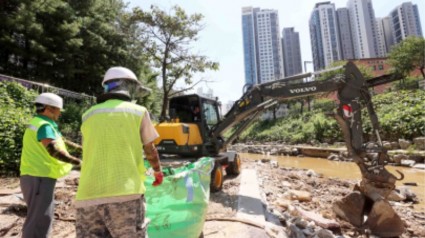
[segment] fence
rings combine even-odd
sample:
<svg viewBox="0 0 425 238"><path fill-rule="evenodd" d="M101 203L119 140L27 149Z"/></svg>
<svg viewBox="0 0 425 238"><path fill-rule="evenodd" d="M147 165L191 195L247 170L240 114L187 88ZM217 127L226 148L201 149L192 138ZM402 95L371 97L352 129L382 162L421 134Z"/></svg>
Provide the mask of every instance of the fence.
<svg viewBox="0 0 425 238"><path fill-rule="evenodd" d="M40 93L45 92L52 92L62 96L66 99L69 98L80 100L87 100L91 102L95 102L95 97L87 95L83 93L79 93L64 89L56 87L46 84L40 83L13 77L0 74L0 82L3 81L15 82L19 83L25 87L29 89L32 89Z"/></svg>

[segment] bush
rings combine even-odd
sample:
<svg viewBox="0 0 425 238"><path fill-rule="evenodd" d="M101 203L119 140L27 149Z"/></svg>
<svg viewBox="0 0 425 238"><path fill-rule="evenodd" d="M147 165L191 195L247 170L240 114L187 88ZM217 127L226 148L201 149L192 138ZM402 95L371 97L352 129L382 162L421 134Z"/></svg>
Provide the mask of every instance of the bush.
<svg viewBox="0 0 425 238"><path fill-rule="evenodd" d="M280 118L275 121L257 122L250 127L239 137L242 141L283 141L287 143L309 143L316 141L330 143L336 142L342 140L342 132L335 119L324 115L337 107L333 101L326 99L319 99L314 102L312 111L299 114L299 108L293 110L286 118ZM395 141L400 138L412 140L413 138L425 135L425 90L410 90L408 91L399 91L376 95L372 98L374 105L381 127L380 132L382 140ZM368 113L365 107L362 112L363 124L365 135L367 140L373 139L375 135L372 130Z"/></svg>
<svg viewBox="0 0 425 238"><path fill-rule="evenodd" d="M1 113L0 122L0 175L15 176L19 175L19 164L22 147L22 141L27 122L31 119L33 110L32 103L35 98L36 94L34 91L29 91L22 86L16 83L0 82L0 115Z"/></svg>

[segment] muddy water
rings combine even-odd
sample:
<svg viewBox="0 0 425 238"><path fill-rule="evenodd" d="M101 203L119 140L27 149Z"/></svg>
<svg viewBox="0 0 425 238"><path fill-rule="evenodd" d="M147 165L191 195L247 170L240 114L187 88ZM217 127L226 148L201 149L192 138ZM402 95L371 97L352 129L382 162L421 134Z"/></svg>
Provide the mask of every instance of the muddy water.
<svg viewBox="0 0 425 238"><path fill-rule="evenodd" d="M361 179L361 174L359 168L355 163L332 161L326 159L305 157L277 156L270 156L254 154L241 153L242 158L246 158L256 160L266 158L273 160L277 160L280 166L314 170L317 173L323 174L325 177L329 177L345 179ZM415 182L419 186L409 186L410 189L416 194L420 201L420 203L414 205L415 210L421 211L425 211L425 171L409 168L401 167L385 166L389 171L399 177L399 176L395 171L396 169L403 173L405 176L404 180L397 182L397 186L403 186L403 183L410 182Z"/></svg>

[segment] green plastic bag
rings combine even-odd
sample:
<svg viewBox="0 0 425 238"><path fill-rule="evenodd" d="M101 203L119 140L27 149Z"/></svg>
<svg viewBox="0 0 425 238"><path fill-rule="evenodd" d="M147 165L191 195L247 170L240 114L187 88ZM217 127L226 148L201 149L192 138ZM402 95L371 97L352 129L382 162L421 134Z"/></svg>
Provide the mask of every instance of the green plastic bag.
<svg viewBox="0 0 425 238"><path fill-rule="evenodd" d="M207 157L203 157L197 161L188 165L174 169L168 168L162 169L165 175L163 183L159 186L155 187L151 185L154 180L152 176L148 176L145 182L146 190L145 196L147 205L147 216L150 220L148 228L148 236L154 238L160 237L175 238L198 238L202 232L209 200L210 178L210 174L214 165L214 159Z"/></svg>

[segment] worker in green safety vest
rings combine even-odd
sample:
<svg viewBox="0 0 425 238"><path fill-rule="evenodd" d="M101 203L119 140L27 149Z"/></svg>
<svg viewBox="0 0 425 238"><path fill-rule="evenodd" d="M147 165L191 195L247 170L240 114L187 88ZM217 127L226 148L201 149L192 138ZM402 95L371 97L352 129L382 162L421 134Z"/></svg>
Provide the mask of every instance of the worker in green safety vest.
<svg viewBox="0 0 425 238"><path fill-rule="evenodd" d="M26 238L33 237L48 237L51 229L54 216L54 190L57 179L68 174L74 165L79 166L81 161L67 152L66 144L72 146L81 148L78 145L64 139L61 134L56 123L61 113L63 106L63 99L54 93L43 93L35 98L36 111L37 115L30 121L24 134L23 141L23 146L20 164L20 184L24 199L27 205L27 215L23 226L22 237Z"/></svg>
<svg viewBox="0 0 425 238"><path fill-rule="evenodd" d="M163 179L158 152L152 142L159 136L152 123L148 112L145 107L130 102L136 89L144 88L131 70L123 67L112 67L106 73L102 83L105 93L98 98L98 103L92 107L83 114L81 130L83 138L83 163L75 204L77 209L76 220L76 229L77 237L147 237L147 224L145 217L145 201L144 194L146 189L144 185L146 174L143 152L154 171L154 186L160 185Z"/></svg>

